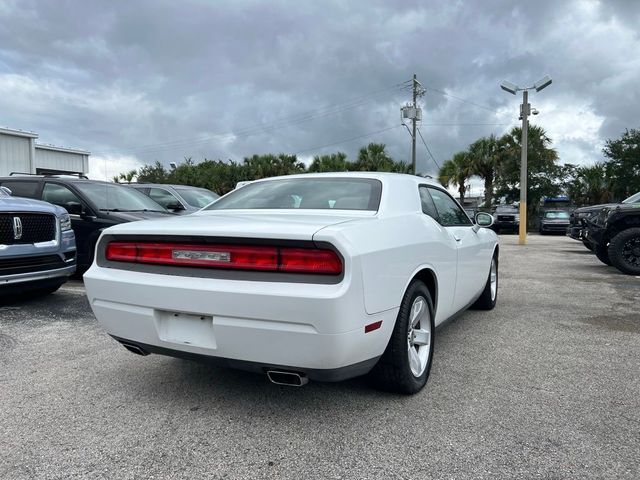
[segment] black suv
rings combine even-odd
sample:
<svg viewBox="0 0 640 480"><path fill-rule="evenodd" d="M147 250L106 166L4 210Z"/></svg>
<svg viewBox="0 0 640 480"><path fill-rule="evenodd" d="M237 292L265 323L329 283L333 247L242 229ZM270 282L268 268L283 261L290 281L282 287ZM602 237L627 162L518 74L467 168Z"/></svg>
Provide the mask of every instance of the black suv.
<svg viewBox="0 0 640 480"><path fill-rule="evenodd" d="M640 275L640 204L622 204L612 207L608 207L601 209L597 216L588 219L584 238L591 243L597 256L603 263L614 266L624 273L635 275Z"/></svg>
<svg viewBox="0 0 640 480"><path fill-rule="evenodd" d="M620 204L611 203L613 204L602 204L583 207L576 209L571 213L570 220L570 224L567 235L576 240L582 241L585 246L590 249L593 249L593 245L588 241L584 237L586 230L587 221L596 217L603 208L611 208ZM620 202L623 204L640 204L640 192L639 192Z"/></svg>
<svg viewBox="0 0 640 480"><path fill-rule="evenodd" d="M162 217L168 217L174 215L145 195L135 190L113 183L89 180L84 178L57 176L26 175L20 176L0 177L0 185L10 189L14 197L23 197L46 201L65 208L70 215L77 246L77 271L82 272L89 268L93 260L95 244L102 230L110 226L125 222Z"/></svg>

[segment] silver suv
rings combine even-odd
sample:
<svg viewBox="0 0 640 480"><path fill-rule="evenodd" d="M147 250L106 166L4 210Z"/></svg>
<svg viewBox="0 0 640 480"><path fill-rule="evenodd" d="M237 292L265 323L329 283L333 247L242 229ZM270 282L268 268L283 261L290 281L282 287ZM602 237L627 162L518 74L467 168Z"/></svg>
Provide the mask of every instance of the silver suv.
<svg viewBox="0 0 640 480"><path fill-rule="evenodd" d="M0 186L0 300L8 296L32 291L45 294L57 290L76 270L76 249L75 238L68 213L62 208L45 202L11 196L11 190Z"/></svg>

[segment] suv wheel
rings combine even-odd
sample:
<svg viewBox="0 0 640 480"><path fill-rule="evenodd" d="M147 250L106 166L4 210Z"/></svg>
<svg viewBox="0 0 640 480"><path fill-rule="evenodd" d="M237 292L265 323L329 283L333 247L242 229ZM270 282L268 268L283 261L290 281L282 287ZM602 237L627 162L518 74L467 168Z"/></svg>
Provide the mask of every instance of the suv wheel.
<svg viewBox="0 0 640 480"><path fill-rule="evenodd" d="M633 275L640 275L640 228L629 228L617 234L611 241L608 250L608 255L612 265L625 273Z"/></svg>

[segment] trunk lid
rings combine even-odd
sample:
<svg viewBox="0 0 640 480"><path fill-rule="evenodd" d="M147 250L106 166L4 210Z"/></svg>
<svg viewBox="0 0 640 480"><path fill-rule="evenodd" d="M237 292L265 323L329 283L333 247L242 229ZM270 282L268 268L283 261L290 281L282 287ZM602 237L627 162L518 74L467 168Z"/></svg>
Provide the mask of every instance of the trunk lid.
<svg viewBox="0 0 640 480"><path fill-rule="evenodd" d="M128 235L185 236L283 239L312 241L314 234L326 227L359 219L373 218L377 212L351 211L320 212L307 210L302 213L295 210L218 210L216 211L201 211L194 214L174 217L169 219L142 221L117 225L107 229L104 233Z"/></svg>

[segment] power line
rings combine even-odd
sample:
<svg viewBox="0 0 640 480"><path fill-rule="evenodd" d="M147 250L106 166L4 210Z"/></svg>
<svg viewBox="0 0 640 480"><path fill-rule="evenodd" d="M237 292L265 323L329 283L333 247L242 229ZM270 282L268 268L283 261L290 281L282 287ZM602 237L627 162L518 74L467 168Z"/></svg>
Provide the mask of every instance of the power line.
<svg viewBox="0 0 640 480"><path fill-rule="evenodd" d="M114 149L94 153L101 154L129 152L134 153L150 153L154 151L205 144L219 137L241 138L261 132L269 132L293 124L338 114L364 105L373 101L387 96L392 93L402 91L407 87L402 84L396 84L390 87L373 91L345 102L322 108L299 113L294 115L280 118L267 123L262 123L243 128L235 132L219 132L197 137L178 139L170 141L133 147Z"/></svg>
<svg viewBox="0 0 640 480"><path fill-rule="evenodd" d="M435 158L429 148L419 128L417 130L422 141L429 155L438 168L438 171L442 168Z"/></svg>
<svg viewBox="0 0 640 480"><path fill-rule="evenodd" d="M422 126L434 127L439 126L503 126L516 125L511 123L436 123L424 124L423 122Z"/></svg>
<svg viewBox="0 0 640 480"><path fill-rule="evenodd" d="M296 155L303 153L341 144L372 136L377 134L397 128L403 125L401 124L392 126L379 130L371 132L361 135L354 137L343 139L332 143L321 145L306 149L295 152Z"/></svg>
<svg viewBox="0 0 640 480"><path fill-rule="evenodd" d="M470 100L466 99L453 95L441 90L429 87L425 88L429 91L433 91L442 95L477 107L483 109L490 111L496 114L499 114L499 112L492 108L475 102Z"/></svg>

